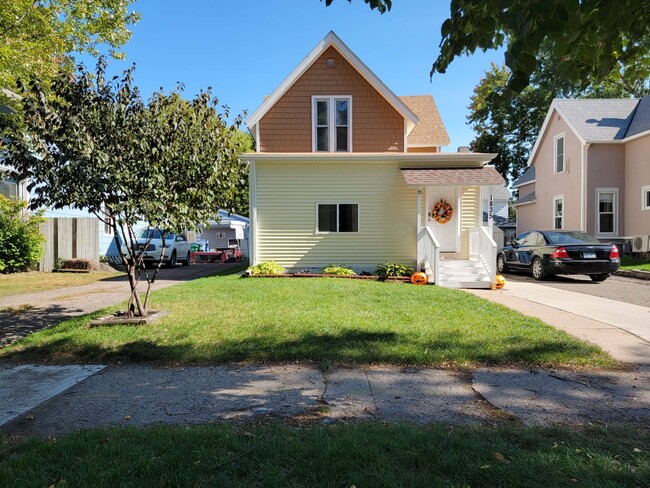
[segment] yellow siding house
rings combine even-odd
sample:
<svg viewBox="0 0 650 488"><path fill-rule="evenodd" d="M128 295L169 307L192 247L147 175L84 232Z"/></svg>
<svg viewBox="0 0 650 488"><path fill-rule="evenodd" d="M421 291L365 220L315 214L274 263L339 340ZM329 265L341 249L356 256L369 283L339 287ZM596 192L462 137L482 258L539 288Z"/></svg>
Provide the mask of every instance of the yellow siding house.
<svg viewBox="0 0 650 488"><path fill-rule="evenodd" d="M245 122L256 141L257 152L243 155L250 165L250 257L252 264L273 260L292 271L318 271L331 263L361 271L372 271L381 262L407 264L427 272L430 282L445 286L466 287L489 287L494 283L496 246L487 227L482 227L481 201L488 196L492 187L504 185L504 180L489 163L494 155L465 151L450 153L440 151L450 141L432 95L398 97L385 86L334 33L330 32Z"/></svg>

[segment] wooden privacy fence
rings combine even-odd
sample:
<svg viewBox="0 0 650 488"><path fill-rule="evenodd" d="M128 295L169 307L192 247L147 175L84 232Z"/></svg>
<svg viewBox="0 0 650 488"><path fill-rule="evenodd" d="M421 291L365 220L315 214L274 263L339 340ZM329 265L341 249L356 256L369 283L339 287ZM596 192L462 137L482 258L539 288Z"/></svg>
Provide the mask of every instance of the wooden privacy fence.
<svg viewBox="0 0 650 488"><path fill-rule="evenodd" d="M50 218L40 225L40 231L45 238L45 254L39 265L39 270L48 272L55 268L58 259L88 259L99 260L99 222L97 218Z"/></svg>

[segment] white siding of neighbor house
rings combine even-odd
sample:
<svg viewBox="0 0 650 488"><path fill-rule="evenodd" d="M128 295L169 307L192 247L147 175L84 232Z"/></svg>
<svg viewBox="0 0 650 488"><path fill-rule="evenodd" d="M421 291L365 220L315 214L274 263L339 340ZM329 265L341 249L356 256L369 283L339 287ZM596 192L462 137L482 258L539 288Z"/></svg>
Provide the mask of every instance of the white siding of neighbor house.
<svg viewBox="0 0 650 488"><path fill-rule="evenodd" d="M273 260L287 268L315 268L333 264L361 268L371 268L384 261L414 265L416 245L417 188L406 185L397 162L304 162L279 163L256 161L257 228L256 232L257 262ZM359 233L316 233L318 203L355 203L359 205Z"/></svg>

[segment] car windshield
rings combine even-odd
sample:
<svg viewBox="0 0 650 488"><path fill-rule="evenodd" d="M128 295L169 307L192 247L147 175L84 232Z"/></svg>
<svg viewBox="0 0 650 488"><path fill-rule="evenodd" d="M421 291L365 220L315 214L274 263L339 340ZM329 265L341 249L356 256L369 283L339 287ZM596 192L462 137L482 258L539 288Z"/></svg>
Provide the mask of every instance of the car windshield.
<svg viewBox="0 0 650 488"><path fill-rule="evenodd" d="M597 239L589 234L581 232L544 232L550 244L582 244L587 243L591 244L596 243L596 244L601 243Z"/></svg>
<svg viewBox="0 0 650 488"><path fill-rule="evenodd" d="M162 230L152 229L144 229L137 232L136 237L139 239L151 239L149 238L158 239L163 239ZM165 235L165 240L168 241L174 240L175 236L171 233Z"/></svg>

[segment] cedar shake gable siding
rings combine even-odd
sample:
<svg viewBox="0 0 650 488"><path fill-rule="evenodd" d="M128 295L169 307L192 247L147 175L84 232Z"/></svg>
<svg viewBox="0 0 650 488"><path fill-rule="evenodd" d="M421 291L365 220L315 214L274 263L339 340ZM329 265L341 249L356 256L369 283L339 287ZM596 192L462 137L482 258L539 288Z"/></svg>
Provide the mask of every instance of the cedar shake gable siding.
<svg viewBox="0 0 650 488"><path fill-rule="evenodd" d="M312 96L351 96L352 130L352 152L404 152L404 118L334 48L330 47L317 59L262 118L259 123L259 146L261 152L312 152ZM335 67L329 69L326 65L328 59L334 59Z"/></svg>

